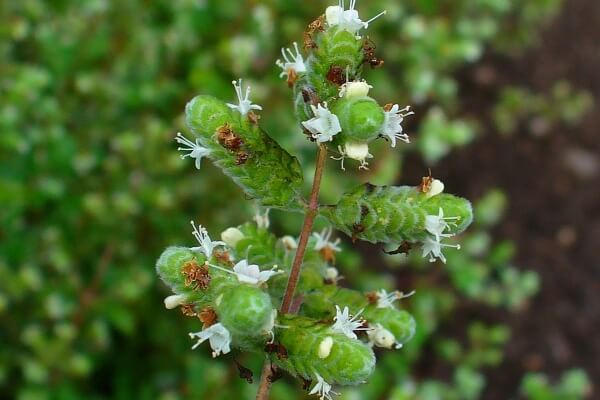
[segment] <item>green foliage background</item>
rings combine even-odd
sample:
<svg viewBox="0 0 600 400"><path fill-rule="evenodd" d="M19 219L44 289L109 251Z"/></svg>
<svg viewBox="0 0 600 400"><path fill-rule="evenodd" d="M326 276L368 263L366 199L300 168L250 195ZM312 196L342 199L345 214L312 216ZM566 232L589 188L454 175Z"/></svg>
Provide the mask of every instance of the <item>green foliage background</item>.
<svg viewBox="0 0 600 400"><path fill-rule="evenodd" d="M141 1L8 0L0 3L0 305L0 397L22 399L227 399L252 397L256 388L238 379L231 359L212 361L206 351L191 351L187 332L198 330L199 323L162 310L166 290L154 276L154 260L167 243L190 244L189 219L199 220L215 236L226 227L249 219L254 209L231 182L207 162L199 173L178 157L173 137L183 126L183 105L197 93L233 100L232 79L243 76L253 87L253 98L266 109L262 125L289 150L299 155L307 171L311 171L311 148L295 124L288 91L274 63L281 47L299 39L306 25L330 3L308 0L223 1L199 0ZM386 8L389 15L373 24L369 32L386 67L369 73L375 97L418 106L420 121L411 127L416 149L432 164L479 134L477 120L465 117L453 71L480 58L487 47L508 53L535 43L537 28L560 9L560 0L393 0L359 1L361 15L373 15ZM512 244L492 244L486 230L499 220L504 201L499 193L477 208L488 219L465 239L473 244L447 269L455 281L456 291L418 285L420 292L409 303L422 328L414 345L382 359L371 383L343 398L438 399L477 399L485 382L479 368L499 363L507 328L474 325L469 329L470 345L464 346L435 332L463 294L491 305L515 308L538 288L535 277L525 278L510 265ZM453 382L424 380L410 377L411 365L419 360L421 347L437 336L435 348L456 370ZM366 290L389 286L387 277L363 268L358 254L350 253L340 258L342 273ZM368 177L373 183L400 177L402 156L382 149L380 160ZM557 91L548 104L567 102L575 96L579 105L563 117L574 122L591 102L587 94ZM506 92L495 113L502 131L508 131L506 113L519 106L517 88ZM325 179L324 201L334 201L349 181L332 168ZM275 385L274 398L295 398L301 391L290 382ZM431 268L421 261L393 258L387 260L391 268ZM524 386L544 400L543 390L553 391L539 378L531 378ZM298 217L277 220L278 230L293 234L299 229ZM549 107L538 94L538 101L521 115L542 114ZM466 279L458 268L466 263L477 273ZM513 282L522 282L517 294L506 294L501 285L516 287ZM257 372L261 359L240 360ZM572 379L577 389L586 387L585 379Z"/></svg>

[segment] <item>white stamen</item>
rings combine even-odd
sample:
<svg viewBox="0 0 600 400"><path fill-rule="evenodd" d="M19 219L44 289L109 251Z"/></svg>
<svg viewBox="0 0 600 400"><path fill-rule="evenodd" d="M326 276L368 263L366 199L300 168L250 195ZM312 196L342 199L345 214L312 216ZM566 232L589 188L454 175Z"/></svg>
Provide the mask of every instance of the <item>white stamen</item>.
<svg viewBox="0 0 600 400"><path fill-rule="evenodd" d="M185 147L178 147L177 151L181 151L190 152L187 154L181 155L181 159L184 159L188 157L195 159L195 168L200 169L201 162L202 158L210 154L210 150L200 145L199 139L196 139L195 143L186 138L182 133L178 132L175 139L177 143L181 144Z"/></svg>
<svg viewBox="0 0 600 400"><path fill-rule="evenodd" d="M246 90L245 97L243 96L242 91L242 78L237 81L231 81L235 89L239 104L237 105L227 103L227 106L233 109L237 109L241 114L243 116L247 115L249 111L254 110L262 110L262 107L258 105L252 104L249 98L251 90L251 86L247 86Z"/></svg>

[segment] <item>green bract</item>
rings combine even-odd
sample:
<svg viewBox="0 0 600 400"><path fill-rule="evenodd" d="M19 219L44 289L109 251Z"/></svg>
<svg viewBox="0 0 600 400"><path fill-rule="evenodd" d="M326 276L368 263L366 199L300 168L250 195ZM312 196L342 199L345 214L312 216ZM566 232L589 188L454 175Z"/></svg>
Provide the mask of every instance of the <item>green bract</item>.
<svg viewBox="0 0 600 400"><path fill-rule="evenodd" d="M316 30L313 34L314 47L307 61L311 73L308 74L308 80L310 84L315 90L322 101L326 101L338 95L340 84L345 82L346 72L350 77L354 77L359 74L363 63L364 57L362 52L363 40L358 38L349 32L338 28L331 28L324 31Z"/></svg>
<svg viewBox="0 0 600 400"><path fill-rule="evenodd" d="M246 349L250 349L262 340L263 344L269 333L273 327L274 317L273 313L274 311L270 296L262 290L258 288L246 285L239 285L227 289L220 296L215 299L215 307L219 320L230 332L232 336L232 343L237 346Z"/></svg>
<svg viewBox="0 0 600 400"><path fill-rule="evenodd" d="M203 146L210 151L208 157L239 185L247 195L258 200L265 206L286 209L301 209L299 197L303 181L302 172L298 161L282 148L255 123L251 121L249 116L242 116L239 112L230 110L225 103L210 96L197 96L186 105L187 124L196 135Z"/></svg>
<svg viewBox="0 0 600 400"><path fill-rule="evenodd" d="M449 224L448 234L458 234L465 230L472 221L472 209L471 204L468 200L448 194L440 194L430 197L418 187L403 186L399 187L381 187L365 184L346 194L341 198L337 205L322 207L321 212L335 227L350 236L356 238L374 243L386 243L419 242L424 240L428 235L425 224L427 215L435 216L442 210L444 216L454 218Z"/></svg>
<svg viewBox="0 0 600 400"><path fill-rule="evenodd" d="M331 111L337 115L342 128L342 132L339 136L339 140L343 143L347 141L369 142L377 138L385 119L383 110L373 98L366 97L348 98L343 98L338 101L331 107Z"/></svg>
<svg viewBox="0 0 600 400"><path fill-rule="evenodd" d="M310 380L315 379L315 373L320 375L329 384L355 385L366 381L374 369L375 363L375 357L370 347L356 339L352 339L331 329L329 325L305 317L286 315L280 318L280 323L286 328L276 329L276 336L278 340L287 350L287 358L283 357L271 356L273 362L293 375L297 375ZM324 340L331 341L331 348L323 349L327 344Z"/></svg>

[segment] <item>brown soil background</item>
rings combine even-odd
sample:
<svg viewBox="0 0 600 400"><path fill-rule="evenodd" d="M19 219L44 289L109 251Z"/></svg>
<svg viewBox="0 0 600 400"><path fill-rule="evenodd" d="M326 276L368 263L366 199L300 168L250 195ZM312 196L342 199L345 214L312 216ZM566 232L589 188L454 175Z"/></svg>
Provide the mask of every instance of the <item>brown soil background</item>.
<svg viewBox="0 0 600 400"><path fill-rule="evenodd" d="M461 95L470 113L486 117L485 136L472 145L441 162L434 170L454 191L470 198L478 198L492 187L499 187L507 192L510 204L506 219L496 232L498 238L510 238L518 244L519 250L515 264L538 272L542 280L541 291L522 312L513 314L482 308L465 307L464 313L446 328L453 332L464 332L466 322L477 318L492 323L502 322L510 326L512 333L502 366L487 370L487 388L482 398L489 400L503 400L515 398L522 375L528 371L543 371L556 380L564 370L575 367L585 367L593 384L600 382L600 180L599 170L586 176L579 174L565 161L568 154L574 150L586 152L596 163L600 162L600 0L567 0L562 13L545 31L538 46L515 57L505 57L488 53L483 62L460 73ZM491 110L497 100L500 88L507 85L516 85L547 93L556 80L567 79L575 88L589 90L597 100L593 111L575 128L557 127L544 137L535 137L525 125L511 137L501 137L491 124ZM422 171L424 167L415 159L410 159L406 171ZM598 398L600 389L596 386L593 397ZM430 371L439 371L438 366L432 365ZM482 72L491 79L481 80Z"/></svg>

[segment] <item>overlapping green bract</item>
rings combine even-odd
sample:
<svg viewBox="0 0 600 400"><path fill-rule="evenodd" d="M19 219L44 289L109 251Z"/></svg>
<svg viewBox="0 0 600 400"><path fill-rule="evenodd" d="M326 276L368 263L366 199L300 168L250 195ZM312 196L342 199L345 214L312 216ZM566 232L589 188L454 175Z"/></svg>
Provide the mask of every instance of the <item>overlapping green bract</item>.
<svg viewBox="0 0 600 400"><path fill-rule="evenodd" d="M376 362L374 353L370 347L361 341L353 339L331 329L330 325L302 316L287 315L279 320L283 327L276 330L277 339L285 348L287 352L287 357L270 356L273 362L293 375L298 376L311 380L318 374L327 382L331 384L354 385L366 381L373 371ZM333 341L329 352L319 354L323 341L329 337Z"/></svg>
<svg viewBox="0 0 600 400"><path fill-rule="evenodd" d="M200 141L203 146L210 150L209 158L239 185L249 197L257 199L264 206L286 209L301 209L299 197L303 180L301 168L296 158L288 153L259 127L256 121L251 121L248 116L242 116L237 111L233 111L223 102L213 97L203 95L196 97L187 104L186 109L187 124Z"/></svg>
<svg viewBox="0 0 600 400"><path fill-rule="evenodd" d="M448 234L458 234L465 230L472 221L472 209L471 204L468 200L448 194L441 193L431 197L421 191L419 187L402 186L398 187L387 186L381 187L365 184L344 195L337 205L323 207L320 212L337 228L353 238L356 238L374 243L383 243L422 242L429 234L426 229L425 223L427 215L438 215L440 208L445 217L455 218L449 223Z"/></svg>
<svg viewBox="0 0 600 400"><path fill-rule="evenodd" d="M311 118L310 105L333 100L338 96L340 84L346 81L346 74L353 79L361 74L364 56L361 50L364 41L347 31L336 27L324 29L324 16L314 22L315 27L305 43L311 52L305 63L307 71L294 83L295 110L299 120L304 121Z"/></svg>
<svg viewBox="0 0 600 400"><path fill-rule="evenodd" d="M339 100L331 107L332 111L338 116L342 129L343 134L354 141L369 142L377 138L385 120L383 108L373 99L367 96L361 96L352 98L344 98Z"/></svg>

